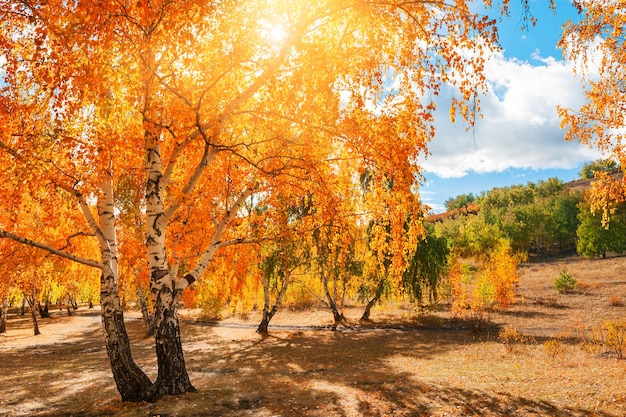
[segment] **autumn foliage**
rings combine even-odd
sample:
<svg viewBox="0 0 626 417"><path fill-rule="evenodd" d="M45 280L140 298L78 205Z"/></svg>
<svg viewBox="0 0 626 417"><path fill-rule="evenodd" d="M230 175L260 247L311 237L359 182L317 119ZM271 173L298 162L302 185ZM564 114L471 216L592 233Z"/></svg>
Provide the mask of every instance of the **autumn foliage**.
<svg viewBox="0 0 626 417"><path fill-rule="evenodd" d="M447 2L242 1L210 2L191 0L120 2L45 0L26 1L0 1L0 168L0 238L10 239L9 250L23 244L95 270L99 276L105 341L116 383L124 400L141 401L194 390L185 368L176 309L180 299L202 299L204 293L182 295L192 283L206 289L209 303L243 311L250 310L259 287L259 248L290 233L302 237L314 249L307 273L321 279L330 305L351 275L342 268L363 237L363 228L373 220L384 224L373 252L390 257L389 271L397 282L422 232L418 156L425 154L434 132L435 97L445 88L454 88L450 117L461 116L471 127L478 112L478 94L485 88L484 64L498 38L494 19L473 12L474 3L462 0ZM154 383L133 363L121 307L134 294L148 294L154 322L159 373ZM301 218L281 215L308 197L312 211ZM365 191L359 181L366 172L371 177Z"/></svg>
<svg viewBox="0 0 626 417"><path fill-rule="evenodd" d="M516 290L519 279L519 273L517 269L520 260L511 250L510 243L506 240L502 240L484 256L472 259L466 259L456 258L453 262L448 277L452 302L452 310L462 315L469 314L479 314L494 308L504 309L516 301Z"/></svg>
<svg viewBox="0 0 626 417"><path fill-rule="evenodd" d="M624 41L624 31L626 27L626 19L621 2L607 1L574 1L582 19L577 22L567 22L560 43L566 57L577 65L577 70L583 78L586 101L579 109L560 108L559 113L562 119L562 127L567 128L566 139L579 141L602 151L605 157L614 159L624 171L626 164L626 155L623 144L626 122L626 91L624 87L626 52ZM592 210L604 212L604 221L606 225L618 205L626 200L626 188L623 176L615 176L600 170L592 189Z"/></svg>

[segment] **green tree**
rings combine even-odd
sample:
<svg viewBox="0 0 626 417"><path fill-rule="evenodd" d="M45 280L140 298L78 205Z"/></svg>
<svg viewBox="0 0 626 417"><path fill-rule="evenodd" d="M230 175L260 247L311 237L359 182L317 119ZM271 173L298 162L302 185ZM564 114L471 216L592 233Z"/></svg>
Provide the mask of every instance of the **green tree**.
<svg viewBox="0 0 626 417"><path fill-rule="evenodd" d="M456 209L460 209L475 201L475 196L471 193L467 193L469 194L464 194L456 196L455 198L451 198L447 199L444 203L446 210L451 211Z"/></svg>
<svg viewBox="0 0 626 417"><path fill-rule="evenodd" d="M430 233L427 236L419 241L416 249L403 275L403 285L406 292L413 299L421 304L425 296L428 296L429 303L437 300L437 291L442 279L448 271L450 250L448 246L447 238L441 237L437 237Z"/></svg>
<svg viewBox="0 0 626 417"><path fill-rule="evenodd" d="M580 220L578 216L580 198L569 194L555 197L546 207L550 222L550 227L554 242L557 244L560 250L573 248L576 244L577 238L577 230L580 224Z"/></svg>
<svg viewBox="0 0 626 417"><path fill-rule="evenodd" d="M580 209L579 216L580 224L577 230L578 241L577 246L577 251L581 256L588 257L595 257L599 256L606 257L607 252L623 252L626 248L626 225L621 217L617 215L612 216L607 224L603 226L603 221L602 214L592 212L588 204L583 202L579 205Z"/></svg>
<svg viewBox="0 0 626 417"><path fill-rule="evenodd" d="M580 179L590 179L594 178L596 172L605 172L611 174L617 173L620 169L619 164L615 160L609 159L599 159L594 161L587 163L583 165L579 173Z"/></svg>

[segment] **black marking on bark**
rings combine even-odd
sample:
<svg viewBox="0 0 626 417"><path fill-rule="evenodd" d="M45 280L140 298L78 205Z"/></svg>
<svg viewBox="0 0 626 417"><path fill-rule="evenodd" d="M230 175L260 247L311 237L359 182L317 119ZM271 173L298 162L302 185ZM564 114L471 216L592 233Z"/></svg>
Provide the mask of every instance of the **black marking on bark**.
<svg viewBox="0 0 626 417"><path fill-rule="evenodd" d="M160 237L162 235L162 231L157 226L159 219L164 216L164 213L160 213L155 216L153 224L153 230L154 230L156 235Z"/></svg>
<svg viewBox="0 0 626 417"><path fill-rule="evenodd" d="M196 279L193 275L189 274L188 274L184 276L184 279L188 282L188 286L189 285L193 284L196 280Z"/></svg>
<svg viewBox="0 0 626 417"><path fill-rule="evenodd" d="M153 281L157 282L164 278L164 277L168 275L168 271L165 269L159 269L152 271L152 272L151 276Z"/></svg>

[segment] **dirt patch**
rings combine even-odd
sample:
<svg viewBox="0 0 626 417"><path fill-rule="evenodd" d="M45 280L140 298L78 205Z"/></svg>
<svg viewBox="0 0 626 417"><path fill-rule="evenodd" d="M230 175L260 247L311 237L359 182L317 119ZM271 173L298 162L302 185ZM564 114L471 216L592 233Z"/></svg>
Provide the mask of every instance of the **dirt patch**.
<svg viewBox="0 0 626 417"><path fill-rule="evenodd" d="M525 265L519 292L520 302L506 311L490 315L491 324L480 334L472 333L468 323L451 318L446 311L435 311L420 317L413 311L385 306L374 311L375 322L368 326L328 331L333 318L328 311L278 312L267 338L254 333L261 316L253 312L246 320L233 316L217 324L197 322L193 311L181 311L184 349L188 370L198 393L163 399L153 404L121 403L110 371L97 310L80 309L72 318L56 311L51 319L39 320L42 336L33 336L29 319L18 316L9 317L7 333L0 336L0 416L77 416L323 416L626 416L626 361L585 349L579 337L582 327L590 332L608 319L626 318L626 307L611 304L612 297L626 297L626 258L591 261L572 259ZM143 336L144 328L136 313L127 313L127 323L136 360L153 380L156 372L153 340ZM553 288L554 280L565 265L578 281L588 284L573 294L559 295ZM512 327L529 338L509 351L497 338L499 328ZM548 340L560 340L560 349L556 354L545 347ZM347 309L346 316L358 319L361 308Z"/></svg>

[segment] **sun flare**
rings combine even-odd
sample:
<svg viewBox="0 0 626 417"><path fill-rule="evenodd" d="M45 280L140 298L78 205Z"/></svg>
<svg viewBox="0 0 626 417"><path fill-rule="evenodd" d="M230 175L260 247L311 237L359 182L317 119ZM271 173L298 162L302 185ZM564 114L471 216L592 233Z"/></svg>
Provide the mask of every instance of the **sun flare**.
<svg viewBox="0 0 626 417"><path fill-rule="evenodd" d="M265 21L260 21L261 29L261 37L273 43L281 43L285 39L286 35L286 31L281 24Z"/></svg>

